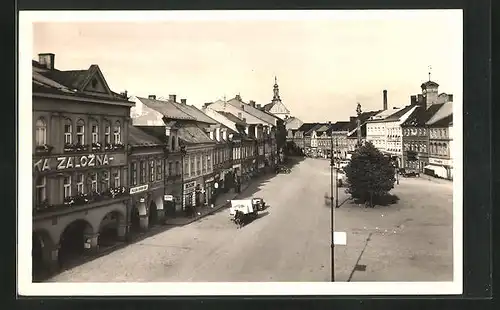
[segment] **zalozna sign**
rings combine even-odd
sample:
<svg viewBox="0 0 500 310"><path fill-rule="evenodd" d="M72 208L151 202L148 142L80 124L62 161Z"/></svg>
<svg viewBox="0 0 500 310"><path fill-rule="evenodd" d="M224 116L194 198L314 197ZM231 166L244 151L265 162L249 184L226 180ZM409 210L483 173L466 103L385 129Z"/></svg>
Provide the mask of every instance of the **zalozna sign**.
<svg viewBox="0 0 500 310"><path fill-rule="evenodd" d="M89 155L70 156L66 156L54 158L44 158L40 159L34 163L35 170L43 172L55 169L56 170L62 170L76 168L94 167L105 166L109 165L113 158L108 156L107 154L87 154Z"/></svg>

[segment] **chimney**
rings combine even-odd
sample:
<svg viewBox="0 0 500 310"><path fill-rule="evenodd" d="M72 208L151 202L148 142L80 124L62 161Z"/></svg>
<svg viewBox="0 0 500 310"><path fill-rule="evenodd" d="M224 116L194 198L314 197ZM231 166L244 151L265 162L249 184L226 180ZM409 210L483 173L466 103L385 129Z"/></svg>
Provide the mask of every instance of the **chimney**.
<svg viewBox="0 0 500 310"><path fill-rule="evenodd" d="M242 103L241 108L243 110L245 110L245 107Z"/></svg>
<svg viewBox="0 0 500 310"><path fill-rule="evenodd" d="M41 53L37 56L39 56L39 63L49 70L52 70L56 67L54 66L55 60L55 54L51 53Z"/></svg>
<svg viewBox="0 0 500 310"><path fill-rule="evenodd" d="M350 116L350 123L353 123L356 119L356 117Z"/></svg>
<svg viewBox="0 0 500 310"><path fill-rule="evenodd" d="M423 105L425 104L423 95L422 94L418 94L417 97L417 102L419 105Z"/></svg>
<svg viewBox="0 0 500 310"><path fill-rule="evenodd" d="M449 102L453 102L453 94L449 94L448 96L448 100Z"/></svg>
<svg viewBox="0 0 500 310"><path fill-rule="evenodd" d="M246 118L242 118L242 120L246 125Z"/></svg>
<svg viewBox="0 0 500 310"><path fill-rule="evenodd" d="M211 103L204 103L203 106L204 109L208 107Z"/></svg>
<svg viewBox="0 0 500 310"><path fill-rule="evenodd" d="M235 97L235 99L241 101L241 97L240 94L237 94Z"/></svg>
<svg viewBox="0 0 500 310"><path fill-rule="evenodd" d="M256 108L260 110L261 108L261 104L256 104Z"/></svg>
<svg viewBox="0 0 500 310"><path fill-rule="evenodd" d="M387 110L387 90L383 90L383 110Z"/></svg>
<svg viewBox="0 0 500 310"><path fill-rule="evenodd" d="M172 94L170 94L169 97L169 101L176 102L176 95Z"/></svg>
<svg viewBox="0 0 500 310"><path fill-rule="evenodd" d="M181 103L182 104L186 105L187 100L185 99L180 99Z"/></svg>
<svg viewBox="0 0 500 310"><path fill-rule="evenodd" d="M256 104L257 103L253 100L250 100L249 103L249 105L255 108Z"/></svg>
<svg viewBox="0 0 500 310"><path fill-rule="evenodd" d="M413 106L418 104L417 97L416 95L412 95L410 98L410 105Z"/></svg>
<svg viewBox="0 0 500 310"><path fill-rule="evenodd" d="M156 95L150 95L149 94L148 99L155 100L156 100Z"/></svg>

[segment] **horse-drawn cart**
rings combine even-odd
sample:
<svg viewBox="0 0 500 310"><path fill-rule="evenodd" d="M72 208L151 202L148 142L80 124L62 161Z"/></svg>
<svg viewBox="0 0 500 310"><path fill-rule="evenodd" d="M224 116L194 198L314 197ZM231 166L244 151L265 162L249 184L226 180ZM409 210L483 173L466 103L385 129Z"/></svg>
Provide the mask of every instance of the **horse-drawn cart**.
<svg viewBox="0 0 500 310"><path fill-rule="evenodd" d="M264 210L265 206L265 201L261 198L251 198L253 199L237 200L230 200L231 205L230 210L230 214L231 220L235 222L238 226L240 228L258 217L258 212Z"/></svg>

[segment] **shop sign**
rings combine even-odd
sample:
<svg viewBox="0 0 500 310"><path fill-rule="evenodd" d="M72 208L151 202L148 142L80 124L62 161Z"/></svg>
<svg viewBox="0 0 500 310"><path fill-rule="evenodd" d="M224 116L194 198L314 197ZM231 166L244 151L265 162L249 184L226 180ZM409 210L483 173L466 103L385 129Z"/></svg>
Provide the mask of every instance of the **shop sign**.
<svg viewBox="0 0 500 310"><path fill-rule="evenodd" d="M147 184L139 186L131 188L130 189L130 194L135 194L148 190L149 185Z"/></svg>
<svg viewBox="0 0 500 310"><path fill-rule="evenodd" d="M441 159L429 158L429 162L430 164L441 165L452 166L452 162L451 160Z"/></svg>
<svg viewBox="0 0 500 310"><path fill-rule="evenodd" d="M217 189L219 188L217 187L219 187L217 182L215 183L214 184L214 188Z"/></svg>
<svg viewBox="0 0 500 310"><path fill-rule="evenodd" d="M213 182L215 180L214 177L210 177L212 178L208 178L207 180L204 181L207 182Z"/></svg>
<svg viewBox="0 0 500 310"><path fill-rule="evenodd" d="M190 193L194 191L196 186L196 181L190 181L192 182L185 183L184 186L184 193Z"/></svg>
<svg viewBox="0 0 500 310"><path fill-rule="evenodd" d="M164 195L164 200L167 201L173 201L173 195Z"/></svg>
<svg viewBox="0 0 500 310"><path fill-rule="evenodd" d="M34 167L35 171L41 172L55 170L61 171L62 170L77 168L98 167L120 164L120 162L124 161L124 154L114 154L112 157L107 154L84 154L86 155L68 156L64 156L44 158L39 159L34 162Z"/></svg>

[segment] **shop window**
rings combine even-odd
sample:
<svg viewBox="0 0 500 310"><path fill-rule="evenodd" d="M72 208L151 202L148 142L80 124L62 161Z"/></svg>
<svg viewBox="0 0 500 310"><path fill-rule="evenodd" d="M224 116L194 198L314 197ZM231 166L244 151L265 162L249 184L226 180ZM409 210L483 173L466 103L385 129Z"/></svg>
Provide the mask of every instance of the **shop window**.
<svg viewBox="0 0 500 310"><path fill-rule="evenodd" d="M137 184L137 162L132 162L131 165L131 178L132 186L136 186Z"/></svg>
<svg viewBox="0 0 500 310"><path fill-rule="evenodd" d="M63 180L63 198L65 199L69 197L71 197L71 186L72 188L71 176L69 175L67 176L65 176Z"/></svg>
<svg viewBox="0 0 500 310"><path fill-rule="evenodd" d="M114 126L113 135L114 139L113 143L116 144L121 144L121 125L119 121L116 121Z"/></svg>
<svg viewBox="0 0 500 310"><path fill-rule="evenodd" d="M162 180L163 172L163 161L160 159L159 158L156 162L157 176L157 180Z"/></svg>
<svg viewBox="0 0 500 310"><path fill-rule="evenodd" d="M91 176L91 191L93 192L97 192L98 188L98 183L97 179L98 181L97 173L92 173Z"/></svg>
<svg viewBox="0 0 500 310"><path fill-rule="evenodd" d="M140 184L142 184L146 183L147 165L145 161L141 161L140 172Z"/></svg>
<svg viewBox="0 0 500 310"><path fill-rule="evenodd" d="M84 174L80 173L78 173L77 176L77 193L81 195L82 194L84 194L85 188L85 179Z"/></svg>
<svg viewBox="0 0 500 310"><path fill-rule="evenodd" d="M102 181L102 190L105 191L109 189L110 185L110 176L109 171L105 171L103 172Z"/></svg>
<svg viewBox="0 0 500 310"><path fill-rule="evenodd" d="M93 144L98 143L99 143L99 127L97 122L95 121L93 121L91 127L91 132L92 142Z"/></svg>
<svg viewBox="0 0 500 310"><path fill-rule="evenodd" d="M84 145L85 143L85 124L83 120L79 119L77 122L76 127L76 143L79 145Z"/></svg>
<svg viewBox="0 0 500 310"><path fill-rule="evenodd" d="M42 146L46 144L47 144L47 125L44 119L43 118L39 118L36 122L35 140L36 146Z"/></svg>
<svg viewBox="0 0 500 310"><path fill-rule="evenodd" d="M154 160L150 160L149 163L149 170L150 182L154 182L155 180L155 162Z"/></svg>
<svg viewBox="0 0 500 310"><path fill-rule="evenodd" d="M46 177L42 176L40 176L36 178L36 186L35 184L36 191L36 195L35 200L36 198L36 203L41 203L45 201L47 197L46 194L47 191L46 186Z"/></svg>
<svg viewBox="0 0 500 310"><path fill-rule="evenodd" d="M121 185L121 175L120 170L119 168L114 171L114 185L115 189L116 187L120 187Z"/></svg>
<svg viewBox="0 0 500 310"><path fill-rule="evenodd" d="M105 144L111 144L111 126L109 121L105 121L104 128L104 140Z"/></svg>
<svg viewBox="0 0 500 310"><path fill-rule="evenodd" d="M65 144L71 144L72 142L72 124L70 119L65 119L64 128L64 140Z"/></svg>

